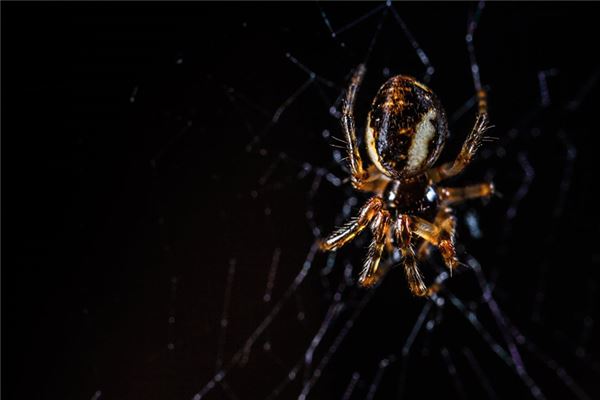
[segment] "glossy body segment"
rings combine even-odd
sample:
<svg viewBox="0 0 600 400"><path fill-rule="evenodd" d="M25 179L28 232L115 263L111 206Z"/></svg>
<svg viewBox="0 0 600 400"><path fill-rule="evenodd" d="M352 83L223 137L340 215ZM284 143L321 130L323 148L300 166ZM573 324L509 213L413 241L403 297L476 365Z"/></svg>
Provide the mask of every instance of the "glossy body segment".
<svg viewBox="0 0 600 400"><path fill-rule="evenodd" d="M445 113L437 97L431 90L418 82L413 78L406 76L396 76L389 79L379 90L372 104L368 117L365 138L370 158L380 171L391 178L397 179L414 176L421 173L430 167L438 158L448 135Z"/></svg>
<svg viewBox="0 0 600 400"><path fill-rule="evenodd" d="M396 209L400 213L405 213L413 215L420 215L428 217L433 217L438 206L439 198L436 186L432 184L422 176L416 178L404 181L392 180L388 183L381 194L387 206L392 209Z"/></svg>

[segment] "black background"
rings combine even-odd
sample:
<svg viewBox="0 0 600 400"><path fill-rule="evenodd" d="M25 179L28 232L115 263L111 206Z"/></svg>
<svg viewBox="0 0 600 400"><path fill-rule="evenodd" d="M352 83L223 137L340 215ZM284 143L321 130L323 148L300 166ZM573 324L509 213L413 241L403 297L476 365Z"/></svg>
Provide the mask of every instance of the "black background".
<svg viewBox="0 0 600 400"><path fill-rule="evenodd" d="M288 52L336 87L322 89L332 102L340 92L352 67L363 60L379 18L372 18L340 35L347 51L331 39L317 4L184 4L2 3L3 162L3 247L2 308L3 395L7 398L91 398L98 389L104 398L191 398L213 375L229 258L236 257L238 264L231 304L226 359L240 346L268 310L260 301L274 247L283 249L274 296L278 297L300 268L312 239L305 217L307 182L296 179L297 165L305 161L344 173L331 160L331 148L321 134L324 128L340 136L320 90L312 86L291 105L250 154L244 146L267 125L271 114L309 77L284 57ZM585 317L598 320L597 220L591 194L597 168L594 160L598 90L589 81L599 66L595 58L598 34L598 4L491 3L486 6L475 42L483 80L489 87L494 136L504 137L514 128L518 136L506 146L507 157L478 160L479 171L493 169L502 198L471 205L480 211L484 239L465 243L497 285L496 297L511 320L547 354L551 355L591 397L600 396L597 367L586 357L574 357L578 343L585 342L589 358L598 360L597 324L588 339L581 339ZM408 295L401 274L392 273L378 290L356 332L339 350L313 398L339 398L357 365L368 383L380 357L399 351L423 302ZM437 69L431 84L449 110L456 110L473 92L464 40L467 18L477 4L396 4L397 9ZM322 295L315 277L301 295L311 313L302 330L284 329L288 312L270 335L284 366L260 358L230 379L240 398L264 398L305 349L307 333L318 329ZM360 121L370 97L383 80L382 67L421 76L424 69L396 23L388 17L368 65L370 69L358 104ZM499 397L529 395L524 385L481 344L480 335L464 326L459 312L447 312L447 327L428 346L453 350L455 343L470 342ZM419 354L411 368L408 395L460 397L439 356ZM548 398L572 398L553 372L531 356L529 372ZM517 155L524 154L537 173L509 229L505 214L522 181ZM578 152L561 215L552 217L565 167L561 130ZM332 227L345 191L326 189L316 204L317 219L326 231ZM340 27L371 10L376 4L322 4L335 26ZM271 181L285 186L260 189L257 201L249 195L279 150L290 158L277 166ZM541 109L536 73L552 68L559 72L550 80L551 106ZM485 396L471 371L457 363L469 399ZM541 281L545 298L541 321L531 321L531 306ZM377 396L388 399L397 392L393 368ZM463 133L470 125L472 112L451 128ZM567 104L587 87L581 105L570 111ZM481 180L485 176L474 167L464 182ZM299 392L293 386L281 398L295 398ZM469 285L469 277L456 279L457 288Z"/></svg>

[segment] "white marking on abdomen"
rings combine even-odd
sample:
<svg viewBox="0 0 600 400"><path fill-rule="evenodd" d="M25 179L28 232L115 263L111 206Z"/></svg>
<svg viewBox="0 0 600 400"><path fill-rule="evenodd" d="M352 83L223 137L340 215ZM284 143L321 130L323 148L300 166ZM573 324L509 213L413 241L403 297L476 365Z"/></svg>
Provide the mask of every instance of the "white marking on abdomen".
<svg viewBox="0 0 600 400"><path fill-rule="evenodd" d="M408 153L407 170L418 170L426 159L427 159L429 151L429 144L435 133L435 128L431 121L437 117L436 111L433 108L428 111L417 125L415 135L412 140Z"/></svg>
<svg viewBox="0 0 600 400"><path fill-rule="evenodd" d="M370 115L367 119L367 127L365 137L366 141L366 145L368 152L369 157L379 171L388 176L387 170L383 166L380 161L376 146L373 128L370 125Z"/></svg>

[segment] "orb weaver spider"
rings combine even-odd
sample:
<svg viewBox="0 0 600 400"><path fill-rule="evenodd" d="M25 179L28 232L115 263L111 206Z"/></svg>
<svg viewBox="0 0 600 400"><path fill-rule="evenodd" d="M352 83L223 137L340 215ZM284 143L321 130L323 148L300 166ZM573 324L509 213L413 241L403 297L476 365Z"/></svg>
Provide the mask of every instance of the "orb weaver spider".
<svg viewBox="0 0 600 400"><path fill-rule="evenodd" d="M320 250L335 251L352 240L370 223L373 236L359 279L359 285L370 288L384 276L379 266L385 246L391 252L396 245L401 252L404 269L411 292L418 296L429 296L436 290L435 286L427 287L416 262L423 260L432 245L437 247L447 267L452 271L459 264L455 249L455 229L456 221L450 206L468 199L488 197L494 193L493 183L483 183L457 188L437 186L439 182L461 173L473 158L484 137L488 124L486 93L482 90L478 91L479 110L473 127L456 159L452 162L434 167L449 134L445 112L435 94L426 86L409 76L398 75L390 78L381 86L374 99L368 115L365 142L372 165L365 169L357 143L354 115L355 97L366 71L365 65L360 64L354 73L344 99L341 122L346 141L346 148L353 187L357 190L375 194L360 209L357 216L320 242ZM416 255L413 242L420 237L423 241Z"/></svg>

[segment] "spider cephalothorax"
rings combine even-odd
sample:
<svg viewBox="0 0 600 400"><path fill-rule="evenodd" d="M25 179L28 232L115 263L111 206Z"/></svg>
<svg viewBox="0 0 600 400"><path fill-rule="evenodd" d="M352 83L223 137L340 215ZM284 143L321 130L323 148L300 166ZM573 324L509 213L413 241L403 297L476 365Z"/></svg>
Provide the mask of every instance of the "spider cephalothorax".
<svg viewBox="0 0 600 400"><path fill-rule="evenodd" d="M365 135L366 146L373 165L365 170L357 143L353 111L354 102L357 90L365 73L365 66L359 65L347 91L342 114L342 127L345 134L352 184L356 189L374 194L360 210L358 216L322 241L320 245L322 250L336 250L353 239L369 224L373 233L373 239L358 282L363 286L371 286L382 277L379 264L384 248L399 248L403 258L403 264L411 291L416 295L425 296L431 294L434 289L426 287L416 262L424 258L430 246L437 247L447 266L453 270L458 264L454 248L455 220L450 205L467 199L491 196L494 189L492 183L483 183L459 188L439 187L437 183L461 172L470 162L480 144L487 127L487 107L484 91L478 92L479 112L474 126L455 161L434 167L448 135L448 131L445 113L438 99L431 90L411 77L403 76L392 77L381 87L373 101L368 117ZM419 250L415 253L413 245L416 239L421 239Z"/></svg>

